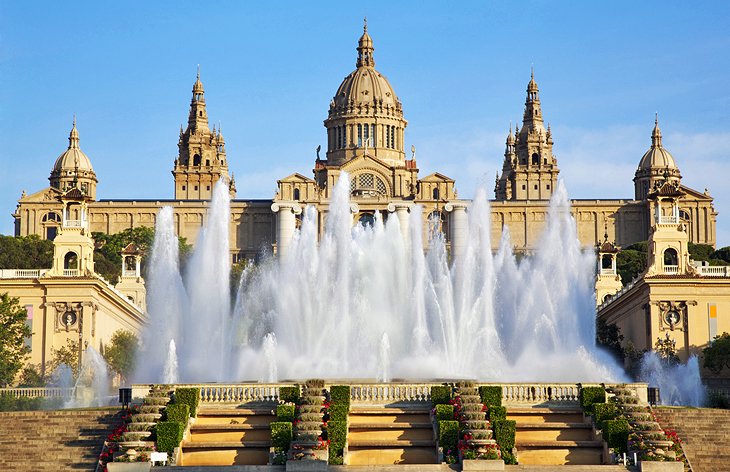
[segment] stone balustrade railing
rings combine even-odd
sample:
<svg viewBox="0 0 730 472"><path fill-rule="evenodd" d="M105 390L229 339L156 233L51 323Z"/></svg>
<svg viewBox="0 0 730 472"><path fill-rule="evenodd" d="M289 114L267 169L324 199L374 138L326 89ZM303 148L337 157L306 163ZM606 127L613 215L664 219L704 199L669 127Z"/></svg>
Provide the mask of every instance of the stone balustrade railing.
<svg viewBox="0 0 730 472"><path fill-rule="evenodd" d="M201 403L236 403L263 402L277 402L279 398L279 388L283 386L290 386L293 384L287 383L255 383L245 384L182 384L170 386L171 390L180 387L191 388L200 388L201 394L200 399Z"/></svg>
<svg viewBox="0 0 730 472"><path fill-rule="evenodd" d="M442 383L375 383L371 384L361 383L350 384L351 402L356 403L371 403L378 404L402 402L430 402L430 390L432 386L438 386Z"/></svg>
<svg viewBox="0 0 730 472"><path fill-rule="evenodd" d="M580 396L580 385L573 383L505 383L496 385L502 385L502 404L514 404L533 405L543 403L578 403Z"/></svg>
<svg viewBox="0 0 730 472"><path fill-rule="evenodd" d="M74 387L67 388L55 387L19 387L17 388L0 388L0 395L9 395L18 398L24 397L27 398L70 398L74 396Z"/></svg>
<svg viewBox="0 0 730 472"><path fill-rule="evenodd" d="M4 269L0 271L0 278L4 279L19 278L38 278L46 274L49 269Z"/></svg>
<svg viewBox="0 0 730 472"><path fill-rule="evenodd" d="M702 276L715 277L730 277L730 266L703 266L698 268Z"/></svg>

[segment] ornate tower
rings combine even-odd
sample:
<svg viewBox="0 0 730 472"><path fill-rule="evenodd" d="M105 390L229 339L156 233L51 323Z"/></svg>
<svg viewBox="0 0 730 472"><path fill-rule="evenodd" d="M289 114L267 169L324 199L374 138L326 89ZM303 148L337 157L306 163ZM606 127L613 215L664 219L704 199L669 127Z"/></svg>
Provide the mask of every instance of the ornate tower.
<svg viewBox="0 0 730 472"><path fill-rule="evenodd" d="M598 262L596 281L596 303L598 307L611 296L620 291L622 287L621 279L617 271L616 261L617 255L621 248L608 240L607 228L603 243L597 244Z"/></svg>
<svg viewBox="0 0 730 472"><path fill-rule="evenodd" d="M681 275L692 274L696 272L691 264L688 246L689 242L689 236L686 225L680 218L679 206L680 200L687 194L681 189L678 179L672 179L668 172L666 177L657 183L647 196L651 217L650 237L648 243L648 258L645 276L651 276L660 274L675 275Z"/></svg>
<svg viewBox="0 0 730 472"><path fill-rule="evenodd" d="M655 118L655 126L651 134L652 143L650 148L643 156L636 171L634 179L635 187L635 200L646 200L656 185L662 183L666 180L672 182L681 183L681 175L673 157L662 145L662 136L661 131L658 125L658 115Z"/></svg>
<svg viewBox="0 0 730 472"><path fill-rule="evenodd" d="M235 197L235 185L229 176L225 148L225 142L220 129L211 131L209 127L203 87L198 69L197 78L192 90L192 97L187 129L183 130L181 125L178 145L179 153L172 172L175 180L175 200L211 200L213 187L222 178L229 186L231 197Z"/></svg>
<svg viewBox="0 0 730 472"><path fill-rule="evenodd" d="M74 116L72 129L69 136L69 146L56 160L49 178L51 187L64 192L78 186L79 190L90 199L95 200L97 179L89 158L80 148L79 143L79 135L76 125L76 118Z"/></svg>
<svg viewBox="0 0 730 472"><path fill-rule="evenodd" d="M390 165L405 166L404 133L407 123L403 116L402 104L386 78L375 69L374 50L373 41L367 31L367 22L365 22L364 31L358 42L356 69L344 79L330 103L328 118L323 122L327 130L328 143L326 157L327 165L341 165L367 149L368 154Z"/></svg>
<svg viewBox="0 0 730 472"><path fill-rule="evenodd" d="M53 265L48 275L55 276L91 276L94 272L94 262L93 258L94 244L89 228L88 203L92 198L84 194L75 184L58 197L63 206L61 227L53 242L54 248Z"/></svg>
<svg viewBox="0 0 730 472"><path fill-rule="evenodd" d="M508 136L502 173L497 179L495 187L495 199L500 200L545 200L551 197L556 185L559 171L557 161L552 152L553 142L550 127L545 129L540 103L538 87L534 79L534 72L527 87L527 92L522 127L515 131L515 136L510 132Z"/></svg>
<svg viewBox="0 0 730 472"><path fill-rule="evenodd" d="M133 243L129 243L121 252L122 260L122 272L119 280L115 287L123 294L129 298L131 302L138 306L142 311L146 310L146 292L145 283L141 273L141 261L144 254L142 250Z"/></svg>

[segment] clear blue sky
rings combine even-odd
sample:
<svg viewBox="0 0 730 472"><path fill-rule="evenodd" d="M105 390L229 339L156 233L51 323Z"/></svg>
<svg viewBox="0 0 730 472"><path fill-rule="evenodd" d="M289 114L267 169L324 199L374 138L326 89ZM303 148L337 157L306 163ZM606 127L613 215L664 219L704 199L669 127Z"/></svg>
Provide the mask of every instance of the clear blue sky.
<svg viewBox="0 0 730 472"><path fill-rule="evenodd" d="M171 171L177 148L179 127L186 119L196 65L200 63L211 124L221 122L231 169L236 175L239 198L272 198L278 178L297 172L310 176L317 144L326 145L323 125L330 100L341 80L354 69L356 44L365 14L375 43L377 68L388 78L402 101L407 120L406 148L415 143L422 176L437 170L456 179L461 197L470 197L479 183L487 181L490 191L503 158L504 141L510 122L521 119L530 66L534 65L545 117L552 125L560 172L573 198L631 198L633 173L649 142L655 114L658 110L665 143L680 167L685 184L699 190L710 189L718 211L718 245L730 245L730 119L729 2L371 2L355 6L354 2L125 2L25 2L1 0L0 15L0 233L12 234L12 213L21 191L34 192L44 188L54 160L66 148L73 112L77 115L82 149L90 156L99 180L98 198L171 198L173 190Z"/></svg>

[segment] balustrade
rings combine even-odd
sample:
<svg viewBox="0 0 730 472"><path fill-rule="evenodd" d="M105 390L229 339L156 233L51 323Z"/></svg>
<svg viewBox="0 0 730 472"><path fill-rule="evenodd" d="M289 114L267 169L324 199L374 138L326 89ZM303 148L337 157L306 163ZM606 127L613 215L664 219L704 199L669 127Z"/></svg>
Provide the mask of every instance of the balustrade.
<svg viewBox="0 0 730 472"><path fill-rule="evenodd" d="M610 268L602 268L600 272L602 276L603 275L616 275L616 269Z"/></svg>
<svg viewBox="0 0 730 472"><path fill-rule="evenodd" d="M432 386L443 385L439 383L429 383L407 384L390 383L386 384L350 384L351 401L358 403L376 403L374 404L401 402L430 402L430 390Z"/></svg>
<svg viewBox="0 0 730 472"><path fill-rule="evenodd" d="M704 266L699 268L701 276L718 277L730 277L730 266Z"/></svg>
<svg viewBox="0 0 730 472"><path fill-rule="evenodd" d="M63 276L67 277L71 277L78 276L80 271L77 269L64 269L63 272Z"/></svg>
<svg viewBox="0 0 730 472"><path fill-rule="evenodd" d="M16 388L0 388L0 395L10 395L16 398L71 398L74 394L74 388L44 387L31 388L21 387Z"/></svg>
<svg viewBox="0 0 730 472"><path fill-rule="evenodd" d="M679 269L678 265L664 265L664 273L667 274L675 275L679 273Z"/></svg>
<svg viewBox="0 0 730 472"><path fill-rule="evenodd" d="M659 216L659 224L678 224L679 222L679 217L677 216Z"/></svg>
<svg viewBox="0 0 730 472"><path fill-rule="evenodd" d="M40 270L36 269L7 269L3 270L0 270L0 278L36 278L40 277L46 273L49 269L44 269Z"/></svg>
<svg viewBox="0 0 730 472"><path fill-rule="evenodd" d="M84 227L84 223L86 223L82 220L64 220L63 223L63 227L70 228L80 228Z"/></svg>
<svg viewBox="0 0 730 472"><path fill-rule="evenodd" d="M201 403L237 403L260 402L277 402L279 398L279 388L283 386L289 386L292 384L207 384L205 385L178 385L178 387L196 387L200 388L201 394Z"/></svg>
<svg viewBox="0 0 730 472"><path fill-rule="evenodd" d="M524 404L556 403L575 403L579 402L580 388L577 384L549 383L531 384L517 383L519 384L502 384L502 400L503 404Z"/></svg>

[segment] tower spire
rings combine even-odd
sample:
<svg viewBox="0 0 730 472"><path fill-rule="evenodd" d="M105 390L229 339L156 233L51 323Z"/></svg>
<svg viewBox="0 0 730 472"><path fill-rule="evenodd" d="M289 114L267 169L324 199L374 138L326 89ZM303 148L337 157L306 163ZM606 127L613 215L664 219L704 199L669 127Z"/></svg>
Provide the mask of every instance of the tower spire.
<svg viewBox="0 0 730 472"><path fill-rule="evenodd" d="M76 127L76 116L74 112L73 119L73 124L72 129L69 136L69 149L79 149L79 135L78 131Z"/></svg>
<svg viewBox="0 0 730 472"><path fill-rule="evenodd" d="M200 78L200 66L198 65L195 84L193 85L192 94L188 124L188 128L192 133L200 129L205 131L209 130L208 120L204 94L204 88Z"/></svg>
<svg viewBox="0 0 730 472"><path fill-rule="evenodd" d="M658 111L655 114L655 126L652 132L652 148L662 147L662 138L661 131L658 124Z"/></svg>
<svg viewBox="0 0 730 472"><path fill-rule="evenodd" d="M366 67L374 67L375 63L373 55L374 50L373 41L367 30L367 18L364 19L363 33L359 40L357 49L358 53L358 58L356 64L357 68Z"/></svg>

